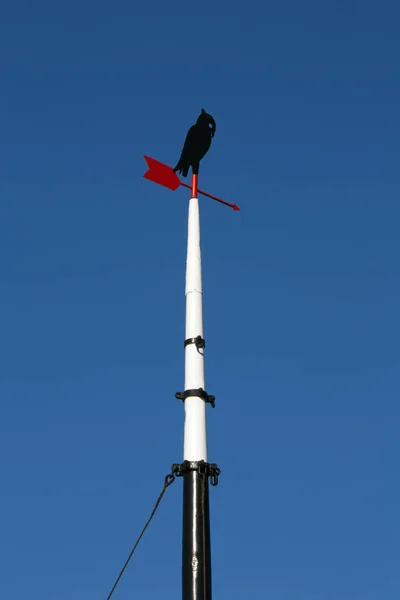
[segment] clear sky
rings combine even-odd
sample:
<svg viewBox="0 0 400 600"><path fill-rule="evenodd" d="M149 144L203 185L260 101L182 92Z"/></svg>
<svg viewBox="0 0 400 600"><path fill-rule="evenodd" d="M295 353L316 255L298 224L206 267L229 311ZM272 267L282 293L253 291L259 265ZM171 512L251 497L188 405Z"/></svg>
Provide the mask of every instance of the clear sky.
<svg viewBox="0 0 400 600"><path fill-rule="evenodd" d="M217 133L199 174L202 188L242 207L238 214L205 198L201 202L207 390L217 397L217 407L208 411L209 457L223 469L219 488L211 490L214 599L333 600L397 600L400 596L400 492L399 475L400 319L399 184L400 94L400 5L394 0L306 0L184 3L72 0L67 2L14 0L2 4L0 19L0 291L1 313L0 372L0 565L1 599L103 600L152 507L172 463L182 460L183 407L173 396L183 385L184 293L187 193L182 189L173 193L143 179L145 153L171 165L177 161L187 131L203 107L217 119ZM115 600L180 599L181 480L171 487L115 595Z"/></svg>

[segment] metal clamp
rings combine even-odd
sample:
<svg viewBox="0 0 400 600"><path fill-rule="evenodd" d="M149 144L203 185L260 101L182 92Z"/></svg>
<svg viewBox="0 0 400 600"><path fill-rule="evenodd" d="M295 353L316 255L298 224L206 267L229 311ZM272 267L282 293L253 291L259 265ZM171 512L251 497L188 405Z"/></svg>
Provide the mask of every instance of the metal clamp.
<svg viewBox="0 0 400 600"><path fill-rule="evenodd" d="M202 387L197 389L186 390L183 392L179 392L175 393L175 397L180 400L184 401L189 397L198 397L204 400L204 402L211 404L212 408L215 408L215 396L207 394L207 393Z"/></svg>
<svg viewBox="0 0 400 600"><path fill-rule="evenodd" d="M184 341L184 348L191 344L195 344L196 347L198 352L203 355L203 353L199 350L205 348L205 341L200 334L198 336L193 338L189 338Z"/></svg>
<svg viewBox="0 0 400 600"><path fill-rule="evenodd" d="M221 471L216 463L208 463L202 460L200 461L189 461L185 460L182 464L172 464L172 472L174 476L179 477L183 476L187 473L193 471L198 471L200 475L210 479L210 483L213 487L218 485L219 478Z"/></svg>

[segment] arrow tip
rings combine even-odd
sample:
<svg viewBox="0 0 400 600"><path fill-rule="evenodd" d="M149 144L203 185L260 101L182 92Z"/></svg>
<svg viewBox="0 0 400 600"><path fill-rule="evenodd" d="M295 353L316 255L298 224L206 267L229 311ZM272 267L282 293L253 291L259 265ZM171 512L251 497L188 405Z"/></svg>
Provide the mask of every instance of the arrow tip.
<svg viewBox="0 0 400 600"><path fill-rule="evenodd" d="M232 207L234 211L240 211L240 208L235 204L233 204Z"/></svg>

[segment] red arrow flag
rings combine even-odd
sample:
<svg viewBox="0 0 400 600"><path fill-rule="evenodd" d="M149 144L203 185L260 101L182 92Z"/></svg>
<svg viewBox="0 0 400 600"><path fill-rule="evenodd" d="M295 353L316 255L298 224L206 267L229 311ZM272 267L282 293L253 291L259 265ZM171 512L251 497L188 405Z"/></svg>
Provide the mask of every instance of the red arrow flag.
<svg viewBox="0 0 400 600"><path fill-rule="evenodd" d="M192 189L191 186L181 181L178 176L173 170L172 168L167 165L145 155L144 157L147 163L149 168L144 175L144 178L164 186L174 191L180 186ZM239 211L240 209L236 204L232 204L212 195L200 190L196 190L201 194L227 206L231 207L235 211Z"/></svg>
<svg viewBox="0 0 400 600"><path fill-rule="evenodd" d="M164 186L174 191L182 184L178 176L173 170L172 168L158 161L147 156L144 157L149 167L148 171L144 174L144 178Z"/></svg>

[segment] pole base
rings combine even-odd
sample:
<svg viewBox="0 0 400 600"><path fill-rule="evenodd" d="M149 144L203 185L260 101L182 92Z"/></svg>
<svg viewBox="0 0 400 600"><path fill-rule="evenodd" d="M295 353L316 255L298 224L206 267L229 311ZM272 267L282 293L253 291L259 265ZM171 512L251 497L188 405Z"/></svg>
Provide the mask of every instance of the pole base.
<svg viewBox="0 0 400 600"><path fill-rule="evenodd" d="M209 479L212 486L217 486L220 470L216 464L203 461L185 461L181 464L173 464L172 469L173 474L178 477L183 477L183 529L182 552L182 600L212 600L211 569L210 517L209 512Z"/></svg>
<svg viewBox="0 0 400 600"><path fill-rule="evenodd" d="M183 532L182 555L182 600L211 600L212 595L211 574L211 555L208 476L196 470L188 470L183 475Z"/></svg>

